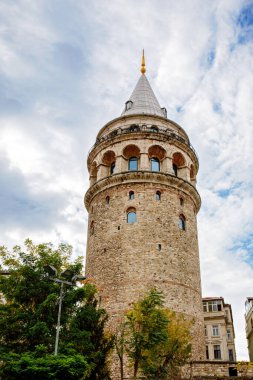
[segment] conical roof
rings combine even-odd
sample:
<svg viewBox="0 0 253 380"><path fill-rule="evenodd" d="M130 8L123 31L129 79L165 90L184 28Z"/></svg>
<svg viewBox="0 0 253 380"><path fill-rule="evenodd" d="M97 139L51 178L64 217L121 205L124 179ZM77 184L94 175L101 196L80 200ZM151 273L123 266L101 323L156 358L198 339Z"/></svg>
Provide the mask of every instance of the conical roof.
<svg viewBox="0 0 253 380"><path fill-rule="evenodd" d="M139 79L133 92L130 98L127 102L124 110L121 116L136 114L144 114L157 115L162 117L166 117L164 110L160 106L156 97L149 83L149 82L144 73L143 73Z"/></svg>

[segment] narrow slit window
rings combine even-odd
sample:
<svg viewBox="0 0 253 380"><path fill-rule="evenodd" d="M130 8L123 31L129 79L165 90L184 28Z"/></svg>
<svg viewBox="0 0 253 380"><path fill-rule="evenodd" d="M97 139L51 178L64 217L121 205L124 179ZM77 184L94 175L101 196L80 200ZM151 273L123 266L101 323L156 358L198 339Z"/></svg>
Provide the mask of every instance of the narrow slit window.
<svg viewBox="0 0 253 380"><path fill-rule="evenodd" d="M161 199L161 193L162 192L158 191L156 193L156 200L160 201Z"/></svg>
<svg viewBox="0 0 253 380"><path fill-rule="evenodd" d="M185 217L182 215L179 216L178 225L179 225L179 229L184 230L186 229L186 226Z"/></svg>
<svg viewBox="0 0 253 380"><path fill-rule="evenodd" d="M113 162L110 167L110 174L113 174L115 171L115 162Z"/></svg>
<svg viewBox="0 0 253 380"><path fill-rule="evenodd" d="M129 199L132 200L134 199L134 193L135 192L131 191L129 193Z"/></svg>
<svg viewBox="0 0 253 380"><path fill-rule="evenodd" d="M110 202L110 197L108 195L106 198L106 203L109 204Z"/></svg>
<svg viewBox="0 0 253 380"><path fill-rule="evenodd" d="M178 173L178 168L176 164L173 164L173 171L175 176L177 177Z"/></svg>

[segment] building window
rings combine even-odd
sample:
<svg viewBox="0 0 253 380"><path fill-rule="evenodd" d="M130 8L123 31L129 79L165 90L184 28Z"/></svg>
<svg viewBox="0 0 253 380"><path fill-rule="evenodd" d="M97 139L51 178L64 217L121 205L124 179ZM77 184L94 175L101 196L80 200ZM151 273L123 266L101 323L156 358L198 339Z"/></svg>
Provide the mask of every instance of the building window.
<svg viewBox="0 0 253 380"><path fill-rule="evenodd" d="M219 336L220 335L219 332L219 326L217 325L213 325L212 328L212 336Z"/></svg>
<svg viewBox="0 0 253 380"><path fill-rule="evenodd" d="M132 200L134 199L134 193L135 192L131 191L129 193L129 199Z"/></svg>
<svg viewBox="0 0 253 380"><path fill-rule="evenodd" d="M106 203L109 204L110 202L110 197L108 195L106 198Z"/></svg>
<svg viewBox="0 0 253 380"><path fill-rule="evenodd" d="M180 198L180 206L183 206L184 204L184 199L182 198Z"/></svg>
<svg viewBox="0 0 253 380"><path fill-rule="evenodd" d="M206 337L207 337L207 326L205 324L204 328L204 332Z"/></svg>
<svg viewBox="0 0 253 380"><path fill-rule="evenodd" d="M204 301L203 304L203 311L206 312L214 312L221 311L222 309L222 301L220 300L217 300L213 301Z"/></svg>
<svg viewBox="0 0 253 380"><path fill-rule="evenodd" d="M173 164L173 171L175 176L179 175L178 174L178 168L176 164Z"/></svg>
<svg viewBox="0 0 253 380"><path fill-rule="evenodd" d="M158 244L158 251L161 251L161 244Z"/></svg>
<svg viewBox="0 0 253 380"><path fill-rule="evenodd" d="M227 338L230 342L232 340L232 336L231 331L229 328L227 331Z"/></svg>
<svg viewBox="0 0 253 380"><path fill-rule="evenodd" d="M136 157L131 157L129 160L128 170L133 171L138 170L138 158Z"/></svg>
<svg viewBox="0 0 253 380"><path fill-rule="evenodd" d="M207 345L206 348L206 359L209 360L209 349Z"/></svg>
<svg viewBox="0 0 253 380"><path fill-rule="evenodd" d="M234 361L233 349L229 349L228 351L229 361Z"/></svg>
<svg viewBox="0 0 253 380"><path fill-rule="evenodd" d="M134 211L129 211L127 214L127 223L131 224L136 222L137 220L136 216L136 212Z"/></svg>
<svg viewBox="0 0 253 380"><path fill-rule="evenodd" d="M158 158L154 157L152 157L150 163L151 161L151 171L158 172L160 171L160 162Z"/></svg>
<svg viewBox="0 0 253 380"><path fill-rule="evenodd" d="M156 193L156 200L161 200L161 193L162 192L158 191Z"/></svg>
<svg viewBox="0 0 253 380"><path fill-rule="evenodd" d="M115 162L113 162L110 167L110 174L113 174L115 171Z"/></svg>
<svg viewBox="0 0 253 380"><path fill-rule="evenodd" d="M178 222L179 228L179 229L184 230L186 229L186 224L184 215L180 215L179 218Z"/></svg>
<svg viewBox="0 0 253 380"><path fill-rule="evenodd" d="M130 100L126 102L125 105L125 111L126 111L132 108L133 102Z"/></svg>
<svg viewBox="0 0 253 380"><path fill-rule="evenodd" d="M221 359L221 354L220 345L214 345L214 359Z"/></svg>
<svg viewBox="0 0 253 380"><path fill-rule="evenodd" d="M151 126L151 131L155 133L158 133L158 128L155 126Z"/></svg>

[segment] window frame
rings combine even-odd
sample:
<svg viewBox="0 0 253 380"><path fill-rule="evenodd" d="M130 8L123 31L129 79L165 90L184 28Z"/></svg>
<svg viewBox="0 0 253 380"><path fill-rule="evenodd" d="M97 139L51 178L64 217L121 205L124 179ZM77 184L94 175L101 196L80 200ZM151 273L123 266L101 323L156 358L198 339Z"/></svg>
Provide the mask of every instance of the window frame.
<svg viewBox="0 0 253 380"><path fill-rule="evenodd" d="M131 171L137 171L138 169L138 158L137 156L133 156L129 158L128 163L128 170ZM131 164L134 163L136 163L136 168L131 168Z"/></svg>
<svg viewBox="0 0 253 380"><path fill-rule="evenodd" d="M213 346L214 348L214 359L221 360L221 346L219 345L215 345Z"/></svg>
<svg viewBox="0 0 253 380"><path fill-rule="evenodd" d="M129 209L131 210L127 211L127 224L133 224L137 222L137 217L136 210ZM129 217L130 219L133 214L134 216L134 220L130 220Z"/></svg>
<svg viewBox="0 0 253 380"><path fill-rule="evenodd" d="M152 157L150 160L150 170L153 172L160 172L161 168L160 161L157 157ZM158 170L155 170L153 165L158 165Z"/></svg>
<svg viewBox="0 0 253 380"><path fill-rule="evenodd" d="M220 335L220 330L219 325L212 325L212 337L219 337Z"/></svg>

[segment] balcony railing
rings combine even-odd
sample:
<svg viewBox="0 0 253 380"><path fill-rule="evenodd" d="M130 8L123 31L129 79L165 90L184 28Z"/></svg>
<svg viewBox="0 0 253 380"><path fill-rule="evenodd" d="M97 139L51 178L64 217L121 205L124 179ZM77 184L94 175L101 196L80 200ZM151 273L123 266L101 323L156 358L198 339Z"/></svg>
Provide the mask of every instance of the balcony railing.
<svg viewBox="0 0 253 380"><path fill-rule="evenodd" d="M133 125L126 127L123 126L116 129L115 129L109 133L104 135L97 139L95 143L89 151L89 153L98 145L102 142L109 140L121 135L128 134L136 134L141 132L153 134L162 134L162 135L167 137L168 140L175 140L180 142L188 146L194 153L197 158L198 158L198 156L195 150L189 141L188 141L178 134L176 133L172 130L171 129L159 126L160 127L156 126L139 125L135 124L137 125Z"/></svg>

